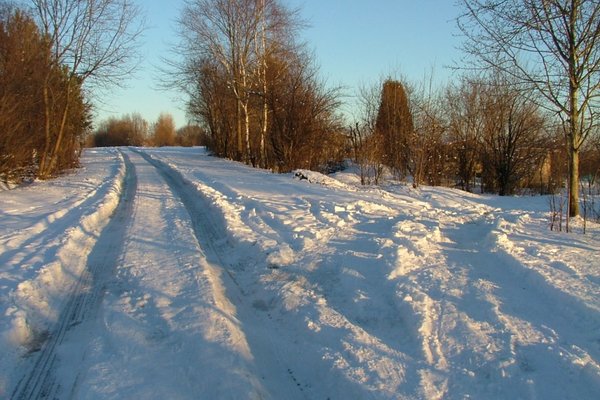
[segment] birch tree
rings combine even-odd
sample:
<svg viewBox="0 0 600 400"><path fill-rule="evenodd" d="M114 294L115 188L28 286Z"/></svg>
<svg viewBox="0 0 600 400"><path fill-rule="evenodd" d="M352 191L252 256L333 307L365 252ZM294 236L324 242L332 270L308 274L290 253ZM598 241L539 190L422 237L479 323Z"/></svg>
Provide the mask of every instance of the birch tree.
<svg viewBox="0 0 600 400"><path fill-rule="evenodd" d="M248 158L250 151L250 121L249 106L253 83L250 74L255 69L256 61L256 43L262 24L261 4L255 1L243 0L188 0L180 18L181 33L185 47L185 53L189 54L198 59L203 58L214 59L225 70L227 78L227 84L236 101L236 132L237 156L241 158Z"/></svg>
<svg viewBox="0 0 600 400"><path fill-rule="evenodd" d="M268 81L273 75L268 70L273 61L284 58L287 52L294 53L294 35L301 25L295 11L286 8L277 0L187 0L179 21L181 44L177 52L183 55L184 62L175 66L183 87L188 87L191 80L204 94L188 93L194 102L193 106L202 105L205 111L216 111L216 106L224 111L228 95L235 101L234 125L235 135L235 152L225 151L226 155L255 165L266 166L267 138L270 123L269 110L269 88L273 85ZM224 89L216 78L224 77L226 93L214 91ZM216 101L212 104L205 103L209 97ZM223 143L225 148L230 147L228 143Z"/></svg>
<svg viewBox="0 0 600 400"><path fill-rule="evenodd" d="M520 86L533 91L533 98L542 106L554 112L562 121L566 148L569 158L569 213L571 217L579 215L578 191L579 171L579 152L589 135L597 125L599 109L600 69L600 3L596 0L461 0L465 12L458 20L459 27L466 37L464 50L473 57L475 68L497 68L513 77Z"/></svg>

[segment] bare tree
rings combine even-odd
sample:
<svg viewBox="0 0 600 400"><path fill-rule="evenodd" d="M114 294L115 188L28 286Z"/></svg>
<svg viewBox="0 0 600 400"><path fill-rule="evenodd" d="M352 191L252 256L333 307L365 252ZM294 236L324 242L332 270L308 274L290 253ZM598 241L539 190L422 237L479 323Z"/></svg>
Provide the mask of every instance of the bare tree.
<svg viewBox="0 0 600 400"><path fill-rule="evenodd" d="M359 90L358 95L358 99L360 106L360 112L357 118L358 120L355 124L349 128L349 138L352 145L354 162L359 166L361 185L379 184L383 174L384 166L382 162L383 146L381 135L375 135L376 129L377 117L379 112L381 99L381 89L383 85L383 80L375 85L363 85Z"/></svg>
<svg viewBox="0 0 600 400"><path fill-rule="evenodd" d="M267 98L271 117L271 125L269 131L269 140L273 169L280 172L287 172L294 168L304 168L325 171L330 161L339 162L343 157L338 150L342 148L345 140L339 119L336 114L337 107L339 106L337 88L329 89L317 76L318 71L308 53L298 54L289 54L283 59L271 60L269 70L269 89Z"/></svg>
<svg viewBox="0 0 600 400"><path fill-rule="evenodd" d="M255 1L241 0L188 0L185 7L180 20L180 33L184 40L185 54L194 54L193 58L205 57L214 59L225 71L227 84L236 100L236 136L238 157L248 158L249 154L250 117L249 104L253 88L250 74L256 69L256 41L262 26L263 7Z"/></svg>
<svg viewBox="0 0 600 400"><path fill-rule="evenodd" d="M206 58L197 58L192 55L188 55L189 59L182 66L181 76L177 78L177 83L189 97L187 105L188 114L194 118L196 122L206 129L209 137L208 146L213 153L218 156L234 159L239 155L236 141L237 137L235 118L237 114L237 102L231 93L227 83L227 79L223 76L220 66L216 61Z"/></svg>
<svg viewBox="0 0 600 400"><path fill-rule="evenodd" d="M446 106L449 123L449 138L452 154L454 158L454 166L455 174L458 178L460 187L465 190L470 192L480 163L480 146L484 123L482 104L483 83L464 77L458 83L448 87L446 94Z"/></svg>
<svg viewBox="0 0 600 400"><path fill-rule="evenodd" d="M497 83L487 87L482 95L484 128L482 138L482 155L481 159L483 180L482 184L487 185L486 189L495 191L500 195L513 195L516 189L525 185L524 181L538 170L544 157L547 153L547 149L544 143L544 122L538 106L507 85Z"/></svg>
<svg viewBox="0 0 600 400"><path fill-rule="evenodd" d="M133 146L143 146L148 139L149 129L149 125L147 121L143 118L141 114L137 113L133 113L125 117L131 129L128 138L128 142Z"/></svg>
<svg viewBox="0 0 600 400"><path fill-rule="evenodd" d="M120 146L142 146L147 139L148 133L148 123L140 114L135 113L124 116L120 118L111 118L101 122L94 133L91 145L95 147Z"/></svg>
<svg viewBox="0 0 600 400"><path fill-rule="evenodd" d="M589 134L598 123L600 78L600 3L596 0L461 0L465 11L463 16L458 19L458 24L467 39L463 50L475 57L475 67L497 68L515 78L518 84L532 90L541 105L553 111L562 119L569 158L569 216L579 216L578 190L579 170L579 152Z"/></svg>
<svg viewBox="0 0 600 400"><path fill-rule="evenodd" d="M445 171L447 161L445 139L447 131L447 122L444 120L442 98L433 86L433 73L421 85L410 85L406 84L407 90L409 110L413 120L413 131L408 137L408 146L406 159L408 170L413 179L413 187L417 187L425 181L431 185L439 184Z"/></svg>
<svg viewBox="0 0 600 400"><path fill-rule="evenodd" d="M66 86L64 96L66 100L62 109L62 115L56 128L52 127L50 110L57 105L52 104L52 97L46 84L43 95L46 112L46 123L45 130L46 144L41 156L40 173L42 177L52 175L58 160L57 156L63 143L65 128L71 111L70 100L73 94L73 85L89 84L99 86L106 86L114 83L130 73L136 65L138 40L142 32L143 24L139 7L130 0L31 0L32 10L38 21L44 34L51 42L53 57L57 64L64 66L69 82Z"/></svg>
<svg viewBox="0 0 600 400"><path fill-rule="evenodd" d="M383 173L383 164L381 164L380 150L381 142L378 137L372 134L368 125L363 122L358 122L349 128L349 138L351 142L354 162L358 165L361 185L379 184Z"/></svg>
<svg viewBox="0 0 600 400"><path fill-rule="evenodd" d="M183 53L182 63L175 64L175 80L190 97L188 111L209 134L208 146L215 154L246 162L255 166L268 167L281 172L296 168L329 169L329 158L339 161L345 140L335 112L338 105L336 90L327 88L318 78L312 55L296 42L295 33L302 24L298 19L296 11L287 9L279 0L187 0L180 21L181 44L177 50Z"/></svg>

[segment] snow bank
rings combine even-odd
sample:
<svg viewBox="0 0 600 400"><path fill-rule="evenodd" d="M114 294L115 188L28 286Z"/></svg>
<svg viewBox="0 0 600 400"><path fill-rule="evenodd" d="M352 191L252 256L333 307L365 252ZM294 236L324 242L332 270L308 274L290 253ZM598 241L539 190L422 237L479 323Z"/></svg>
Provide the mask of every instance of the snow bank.
<svg viewBox="0 0 600 400"><path fill-rule="evenodd" d="M6 314L12 321L9 328L3 334L4 339L14 346L20 346L29 352L39 349L57 319L65 300L77 284L82 272L86 267L87 258L102 230L106 226L120 199L122 184L126 171L123 157L119 152L118 162L107 181L90 196L86 200L90 201L77 218L69 222L70 228L65 232L54 232L56 236L61 236L59 248L53 256L46 259L34 278L20 282L16 288L10 295L11 306L7 309ZM51 223L66 214L67 210L58 210L32 228L32 232L40 232L46 229L52 229ZM76 208L81 204L75 204Z"/></svg>
<svg viewBox="0 0 600 400"><path fill-rule="evenodd" d="M301 180L307 180L309 183L318 184L332 188L344 189L347 190L353 190L352 187L332 177L325 175L321 173L309 170L301 169L297 169L292 172L295 178Z"/></svg>

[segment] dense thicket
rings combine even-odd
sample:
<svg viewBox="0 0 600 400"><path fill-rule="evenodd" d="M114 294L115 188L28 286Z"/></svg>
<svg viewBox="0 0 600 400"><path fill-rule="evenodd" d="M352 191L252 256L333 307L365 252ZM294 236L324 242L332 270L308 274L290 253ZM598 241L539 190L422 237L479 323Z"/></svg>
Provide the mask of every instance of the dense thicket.
<svg viewBox="0 0 600 400"><path fill-rule="evenodd" d="M89 108L84 99L80 82L69 78L64 67L56 62L52 55L51 43L40 31L32 18L23 11L5 8L0 19L0 179L6 182L18 182L36 177L39 173L44 151L49 148L55 137L47 136L46 131L55 131L60 123L63 127L63 144L53 152L57 160L53 167L52 173L77 165L80 150L84 134L89 126ZM71 111L68 116L62 119L62 111L67 106ZM71 93L68 98L64 94L67 90Z"/></svg>
<svg viewBox="0 0 600 400"><path fill-rule="evenodd" d="M189 124L182 127L177 130L175 139L176 145L185 147L200 146L206 146L209 142L209 140L205 130L200 127L199 125Z"/></svg>
<svg viewBox="0 0 600 400"><path fill-rule="evenodd" d="M18 3L28 7L27 12L17 9L8 2L0 0L1 17L0 22L0 180L17 182L27 178L50 178L63 170L77 165L85 134L90 128L90 107L84 95L84 85L109 85L129 73L132 60L136 57L136 40L143 28L138 24L139 8L129 0L32 0Z"/></svg>
<svg viewBox="0 0 600 400"><path fill-rule="evenodd" d="M482 105L483 117L483 128L481 152L482 182L485 190L503 195L512 195L521 186L530 184L533 178L532 173L541 168L543 159L548 153L544 136L544 122L535 104L513 91L508 86L492 86L491 94L489 88Z"/></svg>

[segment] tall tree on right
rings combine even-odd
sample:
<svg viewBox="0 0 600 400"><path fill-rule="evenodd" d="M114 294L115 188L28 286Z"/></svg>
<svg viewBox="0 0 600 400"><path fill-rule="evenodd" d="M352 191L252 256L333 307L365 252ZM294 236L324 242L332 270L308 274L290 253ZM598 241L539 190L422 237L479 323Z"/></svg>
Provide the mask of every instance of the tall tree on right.
<svg viewBox="0 0 600 400"><path fill-rule="evenodd" d="M600 88L600 3L596 0L461 0L464 12L458 19L458 25L467 39L463 46L466 53L472 55L474 68L495 68L512 76L519 87L534 94L532 98L542 106L552 111L561 119L565 136L566 149L569 156L569 213L571 217L579 215L578 187L579 175L579 153L591 131L598 127Z"/></svg>

